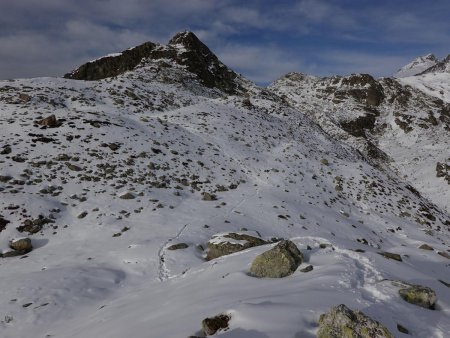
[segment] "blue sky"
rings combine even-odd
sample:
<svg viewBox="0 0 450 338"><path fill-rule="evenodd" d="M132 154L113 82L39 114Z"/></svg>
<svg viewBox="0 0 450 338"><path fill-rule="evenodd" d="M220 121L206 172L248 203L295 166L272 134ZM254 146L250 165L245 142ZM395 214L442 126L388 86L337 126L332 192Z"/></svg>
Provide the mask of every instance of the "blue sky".
<svg viewBox="0 0 450 338"><path fill-rule="evenodd" d="M23 77L48 76L60 76L88 60L148 41L165 43L178 31L191 30L215 52L223 62L257 83L266 84L291 70L322 76L364 72L377 76L388 76L417 56L432 53L441 58L450 53L450 0L397 0L393 1L339 0L253 1L219 0L15 0L0 2L0 79Z"/></svg>

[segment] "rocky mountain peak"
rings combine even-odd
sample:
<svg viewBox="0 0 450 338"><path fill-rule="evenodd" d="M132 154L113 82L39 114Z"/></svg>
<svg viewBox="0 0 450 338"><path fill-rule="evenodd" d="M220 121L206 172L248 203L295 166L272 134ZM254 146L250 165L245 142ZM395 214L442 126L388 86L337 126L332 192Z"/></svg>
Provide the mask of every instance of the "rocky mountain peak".
<svg viewBox="0 0 450 338"><path fill-rule="evenodd" d="M193 50L198 50L198 51L202 50L207 51L211 53L206 45L202 42L200 40L193 32L187 31L183 31L185 32L180 32L174 35L170 40L168 44L173 46L178 45L183 45L186 49Z"/></svg>
<svg viewBox="0 0 450 338"><path fill-rule="evenodd" d="M429 68L434 66L439 63L439 61L434 54L428 54L423 56L418 57L403 67L398 70L394 75L394 77L399 78L414 76L422 73L428 70Z"/></svg>
<svg viewBox="0 0 450 338"><path fill-rule="evenodd" d="M64 76L66 78L78 80L85 80L92 81L117 76L126 72L131 71L141 64L143 60L171 60L174 64L183 65L191 73L195 74L203 85L210 88L216 88L226 93L231 94L241 91L241 86L235 81L238 75L223 64L211 50L206 45L202 43L194 33L185 31L176 34L169 42L166 46L150 42L145 43L136 47L128 49L120 53L109 55L86 63Z"/></svg>
<svg viewBox="0 0 450 338"><path fill-rule="evenodd" d="M217 88L227 93L235 93L240 91L239 85L235 80L238 76L235 72L226 67L208 47L202 42L198 38L193 32L185 31L176 34L169 42L168 46L178 50L176 61L178 64L185 65L190 72L196 74L207 87L213 88Z"/></svg>
<svg viewBox="0 0 450 338"><path fill-rule="evenodd" d="M450 73L450 53L447 57L440 61L437 61L436 64L427 69L419 74L419 75L431 73Z"/></svg>
<svg viewBox="0 0 450 338"><path fill-rule="evenodd" d="M429 60L437 62L438 61L439 61L435 55L433 54L428 54L418 59L427 60Z"/></svg>

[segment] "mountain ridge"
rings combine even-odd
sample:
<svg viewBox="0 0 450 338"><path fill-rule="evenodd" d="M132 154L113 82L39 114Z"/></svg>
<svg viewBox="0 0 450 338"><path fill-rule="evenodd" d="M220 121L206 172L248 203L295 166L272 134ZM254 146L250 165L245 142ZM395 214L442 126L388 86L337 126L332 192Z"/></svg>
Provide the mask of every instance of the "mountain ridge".
<svg viewBox="0 0 450 338"><path fill-rule="evenodd" d="M439 61L434 54L429 54L422 56L418 57L409 63L398 70L393 76L399 78L417 75L436 65Z"/></svg>

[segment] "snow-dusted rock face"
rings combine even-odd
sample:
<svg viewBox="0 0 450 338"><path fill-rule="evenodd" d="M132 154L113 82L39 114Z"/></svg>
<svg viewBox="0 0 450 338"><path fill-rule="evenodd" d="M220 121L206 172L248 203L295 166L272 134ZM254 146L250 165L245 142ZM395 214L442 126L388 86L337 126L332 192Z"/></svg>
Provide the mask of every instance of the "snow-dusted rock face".
<svg viewBox="0 0 450 338"><path fill-rule="evenodd" d="M140 64L142 59L151 57L152 53L158 46L157 44L151 42L147 42L138 46L131 48L120 53L110 55L88 62L64 76L65 78L81 80L98 80L119 75L125 72L133 69Z"/></svg>
<svg viewBox="0 0 450 338"><path fill-rule="evenodd" d="M72 79L46 78L0 81L0 252L0 337L27 337L182 337L202 335L202 320L222 313L230 317L228 330L216 334L232 337L315 337L320 316L339 303L363 312L395 334L399 324L418 337L443 337L450 331L448 286L449 214L425 197L426 187L419 188L420 175L405 177L406 169L429 176L427 162L438 162L438 147L448 149L443 106L437 99L392 80L375 80L369 76L322 79L301 75L278 90L260 88L239 76L228 78L223 68L212 68L207 76L195 65L213 57L203 50L191 67L175 58L143 58L134 68L100 80L84 81ZM256 279L247 273L254 259L268 248L257 246L205 262L207 242L217 233L239 233L244 228L264 239L290 239L302 253L306 264L315 268L302 273L302 265L286 279ZM435 312L402 301L397 288L384 280L400 280L434 289L438 300ZM400 174L394 172L380 151L380 158L369 160L354 148L370 144L397 162ZM8 255L10 240L26 235L34 249L21 257ZM184 40L185 32L168 45L154 47L186 54L196 40ZM441 177L439 193L443 204L448 186ZM400 256L402 261L384 258L385 251ZM395 120L406 121L408 115L412 121L403 130ZM434 250L418 249L425 243ZM210 74L218 76L208 84ZM206 193L216 198L204 200Z"/></svg>
<svg viewBox="0 0 450 338"><path fill-rule="evenodd" d="M394 75L394 77L399 78L407 77L417 75L425 71L426 71L432 67L437 65L440 61L432 54L426 54L428 55L418 57L414 60L397 71Z"/></svg>

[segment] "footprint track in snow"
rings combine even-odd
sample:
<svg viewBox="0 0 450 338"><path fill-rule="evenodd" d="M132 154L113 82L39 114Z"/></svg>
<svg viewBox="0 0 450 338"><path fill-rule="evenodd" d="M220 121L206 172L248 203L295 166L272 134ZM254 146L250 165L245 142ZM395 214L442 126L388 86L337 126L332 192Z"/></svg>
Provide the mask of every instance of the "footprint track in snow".
<svg viewBox="0 0 450 338"><path fill-rule="evenodd" d="M162 282L169 279L173 277L170 272L166 264L165 258L166 250L168 244L175 240L179 238L185 230L189 224L184 224L179 230L174 237L172 237L165 241L158 251L159 263L158 275L158 279Z"/></svg>

